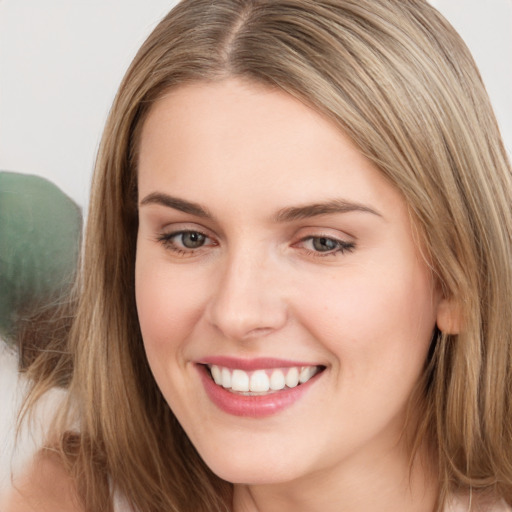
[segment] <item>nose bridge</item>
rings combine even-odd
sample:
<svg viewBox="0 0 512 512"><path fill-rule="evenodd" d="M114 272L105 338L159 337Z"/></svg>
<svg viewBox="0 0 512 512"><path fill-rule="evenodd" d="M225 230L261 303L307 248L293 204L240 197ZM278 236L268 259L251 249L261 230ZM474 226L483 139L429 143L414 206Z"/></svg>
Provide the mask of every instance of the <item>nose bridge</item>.
<svg viewBox="0 0 512 512"><path fill-rule="evenodd" d="M277 262L267 252L264 247L260 247L240 245L227 253L210 305L210 322L227 337L240 340L265 335L280 328L285 323L287 314L285 301L279 286L280 282Z"/></svg>

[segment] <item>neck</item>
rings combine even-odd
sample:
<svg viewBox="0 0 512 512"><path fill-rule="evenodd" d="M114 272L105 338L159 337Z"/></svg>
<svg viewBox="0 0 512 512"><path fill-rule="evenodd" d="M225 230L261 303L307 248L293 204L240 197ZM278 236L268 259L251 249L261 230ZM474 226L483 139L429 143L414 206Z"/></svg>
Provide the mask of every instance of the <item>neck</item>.
<svg viewBox="0 0 512 512"><path fill-rule="evenodd" d="M417 454L414 464L410 468L408 458L398 446L395 451L381 454L374 454L371 459L347 461L338 467L325 469L290 482L258 485L235 485L233 505L233 512L366 512L370 510L374 512L432 512L435 508L437 496L437 483L425 450Z"/></svg>

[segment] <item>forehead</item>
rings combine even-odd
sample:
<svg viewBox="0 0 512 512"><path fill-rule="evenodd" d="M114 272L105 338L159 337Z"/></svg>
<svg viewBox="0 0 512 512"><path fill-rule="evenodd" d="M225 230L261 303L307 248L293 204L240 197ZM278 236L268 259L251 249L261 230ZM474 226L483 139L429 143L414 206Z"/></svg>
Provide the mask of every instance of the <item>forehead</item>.
<svg viewBox="0 0 512 512"><path fill-rule="evenodd" d="M299 136L310 142L317 134L327 141L326 135L328 131L337 138L342 134L314 110L280 89L238 79L228 79L224 81L186 84L170 90L153 105L142 128L141 147L169 145L172 141L183 143L192 140L196 155L199 144L206 151L206 145L240 148L249 156L249 151L254 150L259 154L263 146L267 149L282 147L288 142L299 143ZM320 135L319 130L329 124L329 128ZM249 133L253 136L252 141L245 135ZM275 137L280 129L280 135ZM182 149L188 149L188 145Z"/></svg>
<svg viewBox="0 0 512 512"><path fill-rule="evenodd" d="M149 194L156 187L170 187L193 195L208 187L211 194L217 187L221 196L228 197L228 184L233 184L238 194L245 192L249 199L258 192L264 194L277 189L284 202L288 196L295 201L309 200L311 194L335 187L359 189L360 199L377 193L371 189L385 181L380 171L334 123L283 91L237 80L231 79L221 82L186 85L172 90L154 104L142 128L139 152L139 187Z"/></svg>

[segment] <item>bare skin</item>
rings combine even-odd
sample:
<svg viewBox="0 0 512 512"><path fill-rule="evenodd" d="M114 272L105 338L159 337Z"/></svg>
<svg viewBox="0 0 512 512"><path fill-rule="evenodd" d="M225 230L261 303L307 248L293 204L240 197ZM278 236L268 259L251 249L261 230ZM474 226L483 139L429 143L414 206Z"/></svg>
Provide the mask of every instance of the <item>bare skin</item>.
<svg viewBox="0 0 512 512"><path fill-rule="evenodd" d="M79 504L75 485L73 480L67 472L59 458L55 455L46 452L37 455L24 473L13 481L13 485L9 492L0 498L0 511L5 512L85 512Z"/></svg>

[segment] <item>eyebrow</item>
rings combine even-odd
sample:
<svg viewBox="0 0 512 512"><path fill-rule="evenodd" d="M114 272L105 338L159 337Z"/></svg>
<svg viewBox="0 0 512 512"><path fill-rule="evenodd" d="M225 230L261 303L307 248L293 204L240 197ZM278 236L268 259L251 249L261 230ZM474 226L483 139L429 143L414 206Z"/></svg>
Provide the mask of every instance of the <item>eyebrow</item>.
<svg viewBox="0 0 512 512"><path fill-rule="evenodd" d="M315 203L294 207L286 207L278 211L273 218L274 222L281 223L291 222L328 214L340 213L357 212L369 213L377 216L382 217L380 213L374 209L361 203L353 202L342 199L334 199L329 201L321 203ZM213 216L208 210L197 203L174 197L164 193L154 192L149 194L140 202L140 206L155 204L167 207L203 218L208 218L212 220Z"/></svg>
<svg viewBox="0 0 512 512"><path fill-rule="evenodd" d="M140 206L155 204L171 208L203 218L212 218L212 215L208 211L199 204L174 197L163 193L153 192L140 201Z"/></svg>
<svg viewBox="0 0 512 512"><path fill-rule="evenodd" d="M295 207L287 207L280 210L274 218L276 222L290 222L327 214L357 212L369 213L381 217L383 216L376 210L368 206L355 202L348 201L343 199L334 199L329 201L321 203L317 203Z"/></svg>

